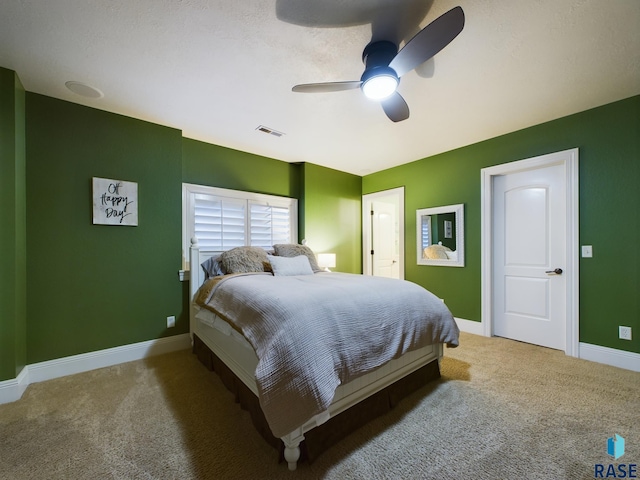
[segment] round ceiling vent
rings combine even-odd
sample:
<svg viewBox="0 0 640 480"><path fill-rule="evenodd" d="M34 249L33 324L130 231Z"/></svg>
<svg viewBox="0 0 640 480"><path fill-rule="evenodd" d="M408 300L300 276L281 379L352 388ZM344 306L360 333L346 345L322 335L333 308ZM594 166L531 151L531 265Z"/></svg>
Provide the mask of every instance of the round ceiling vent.
<svg viewBox="0 0 640 480"><path fill-rule="evenodd" d="M73 81L68 81L64 84L68 89L74 93L84 97L91 98L101 98L105 96L101 91L94 87L88 85L81 82Z"/></svg>

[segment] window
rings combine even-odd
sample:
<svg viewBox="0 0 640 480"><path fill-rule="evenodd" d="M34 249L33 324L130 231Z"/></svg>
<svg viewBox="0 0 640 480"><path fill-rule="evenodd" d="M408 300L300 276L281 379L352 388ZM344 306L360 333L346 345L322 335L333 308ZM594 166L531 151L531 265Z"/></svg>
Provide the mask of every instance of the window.
<svg viewBox="0 0 640 480"><path fill-rule="evenodd" d="M249 220L250 245L270 249L274 244L283 243L291 243L291 228L290 208L287 206L279 206L256 203L250 201Z"/></svg>
<svg viewBox="0 0 640 480"><path fill-rule="evenodd" d="M250 245L269 249L276 243L295 243L297 239L297 199L189 184L183 184L183 269L189 269L189 250L192 238L197 237L201 250L221 252L240 246Z"/></svg>
<svg viewBox="0 0 640 480"><path fill-rule="evenodd" d="M421 217L421 223L420 227L421 237L421 245L422 249L420 251L425 248L431 245L430 233L431 231L431 215L425 215Z"/></svg>
<svg viewBox="0 0 640 480"><path fill-rule="evenodd" d="M194 210L193 225L193 232L203 250L222 251L245 245L246 201L239 199L218 197L213 195L199 193L193 195L193 206Z"/></svg>

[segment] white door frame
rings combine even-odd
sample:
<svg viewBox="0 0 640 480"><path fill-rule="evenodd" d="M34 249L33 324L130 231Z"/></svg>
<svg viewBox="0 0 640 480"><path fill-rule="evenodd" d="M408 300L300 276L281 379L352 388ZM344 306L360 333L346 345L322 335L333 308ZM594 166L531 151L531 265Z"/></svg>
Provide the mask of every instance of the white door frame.
<svg viewBox="0 0 640 480"><path fill-rule="evenodd" d="M492 256L493 246L492 231L493 221L492 217L493 199L493 177L560 164L565 167L567 216L566 223L566 242L567 254L565 270L567 274L567 283L566 354L575 357L579 355L579 202L578 189L579 183L578 160L578 148L572 149L481 169L481 297L482 301L481 314L484 336L493 336L493 323L492 319L493 305L492 287L493 283L492 270L493 260Z"/></svg>
<svg viewBox="0 0 640 480"><path fill-rule="evenodd" d="M398 218L399 226L399 277L404 280L405 271L404 238L404 187L397 187L397 188L364 195L362 197L362 256L363 274L367 275L371 275L371 257L370 252L372 248L371 227L371 203L374 201L383 197L393 196L397 196L399 208Z"/></svg>

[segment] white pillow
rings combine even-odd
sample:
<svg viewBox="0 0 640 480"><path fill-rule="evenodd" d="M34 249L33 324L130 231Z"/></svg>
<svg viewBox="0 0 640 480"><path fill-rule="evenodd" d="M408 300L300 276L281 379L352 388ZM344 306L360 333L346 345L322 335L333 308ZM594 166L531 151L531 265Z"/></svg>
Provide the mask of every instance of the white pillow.
<svg viewBox="0 0 640 480"><path fill-rule="evenodd" d="M267 256L272 268L274 276L312 275L314 273L312 269L308 258L304 255L293 257L284 257L267 255Z"/></svg>

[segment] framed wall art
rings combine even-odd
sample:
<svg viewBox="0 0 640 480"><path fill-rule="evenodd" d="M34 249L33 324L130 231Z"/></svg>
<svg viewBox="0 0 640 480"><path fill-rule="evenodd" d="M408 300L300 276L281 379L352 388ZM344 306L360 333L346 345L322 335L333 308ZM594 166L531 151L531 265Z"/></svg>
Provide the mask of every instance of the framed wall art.
<svg viewBox="0 0 640 480"><path fill-rule="evenodd" d="M93 210L93 224L111 225L134 226L138 226L138 186L136 182L130 182L126 181L93 177L92 182Z"/></svg>

